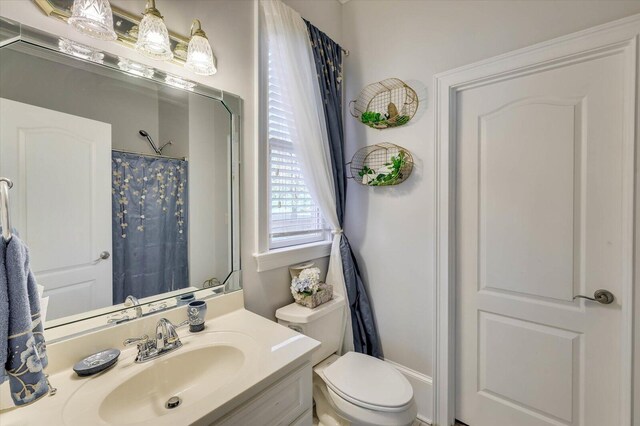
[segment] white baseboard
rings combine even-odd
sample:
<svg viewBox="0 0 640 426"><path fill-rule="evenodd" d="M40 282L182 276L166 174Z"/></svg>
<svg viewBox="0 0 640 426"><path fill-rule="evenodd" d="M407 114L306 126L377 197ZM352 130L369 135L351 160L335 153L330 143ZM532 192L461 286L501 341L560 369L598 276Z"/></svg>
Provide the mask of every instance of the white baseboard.
<svg viewBox="0 0 640 426"><path fill-rule="evenodd" d="M393 366L405 376L412 385L414 393L414 398L417 404L418 414L417 416L420 421L432 425L432 409L433 381L431 377L389 360L384 360Z"/></svg>

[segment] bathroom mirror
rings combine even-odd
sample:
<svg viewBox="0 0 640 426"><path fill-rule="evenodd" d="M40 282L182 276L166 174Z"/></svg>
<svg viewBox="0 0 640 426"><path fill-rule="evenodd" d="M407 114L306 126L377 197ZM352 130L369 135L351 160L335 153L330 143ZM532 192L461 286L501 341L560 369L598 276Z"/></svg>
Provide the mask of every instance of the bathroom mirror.
<svg viewBox="0 0 640 426"><path fill-rule="evenodd" d="M242 101L236 96L169 75L126 58L119 57L1 19L0 68L0 175L14 181L10 194L10 214L13 231L29 246L32 272L43 289L42 302L46 314L45 329L91 318L95 325L114 324L179 304L196 292L201 297L240 289L238 178L239 113Z"/></svg>

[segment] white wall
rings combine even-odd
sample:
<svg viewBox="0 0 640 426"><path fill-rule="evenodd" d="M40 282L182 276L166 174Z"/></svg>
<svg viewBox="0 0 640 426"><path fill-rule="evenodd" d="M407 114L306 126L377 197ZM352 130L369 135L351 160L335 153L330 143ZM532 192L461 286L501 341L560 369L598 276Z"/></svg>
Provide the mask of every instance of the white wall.
<svg viewBox="0 0 640 426"><path fill-rule="evenodd" d="M164 147L162 153L167 156L176 157L190 157L189 144L190 140L189 129L189 94L176 88L160 86L158 93L159 98L158 113L159 118L158 123L158 132L150 135L159 148L170 141L173 143ZM153 150L148 143L146 143L147 153L153 154ZM139 139L142 136L137 135Z"/></svg>
<svg viewBox="0 0 640 426"><path fill-rule="evenodd" d="M192 93L189 97L189 207L189 268L191 285L200 288L207 279L216 278L222 283L231 271L229 235L230 224L228 216L230 209L230 190L231 186L229 162L230 154L230 116L222 103Z"/></svg>
<svg viewBox="0 0 640 426"><path fill-rule="evenodd" d="M386 358L428 376L432 376L432 302L434 263L434 187L435 177L432 79L434 74L502 53L640 12L640 1L467 1L351 0L343 6L343 45L352 52L346 61L346 100L355 99L363 85L390 77L398 77L413 86L420 96L421 106L414 120L405 127L383 131L366 128L348 115L346 119L347 158L362 146L388 141L404 146L413 153L416 163L412 177L400 186L388 188L366 188L349 181L345 232L350 238L370 291Z"/></svg>

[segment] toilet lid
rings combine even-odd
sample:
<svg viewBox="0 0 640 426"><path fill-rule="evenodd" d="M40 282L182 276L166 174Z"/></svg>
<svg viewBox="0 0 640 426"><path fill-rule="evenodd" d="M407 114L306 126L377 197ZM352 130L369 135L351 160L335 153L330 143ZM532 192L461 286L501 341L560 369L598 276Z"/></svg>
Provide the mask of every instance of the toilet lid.
<svg viewBox="0 0 640 426"><path fill-rule="evenodd" d="M409 404L413 397L413 390L407 379L393 367L381 360L371 356L353 352L349 352L324 369L324 375L328 386L339 395L350 402L359 406L376 410L387 411L394 411L403 408Z"/></svg>

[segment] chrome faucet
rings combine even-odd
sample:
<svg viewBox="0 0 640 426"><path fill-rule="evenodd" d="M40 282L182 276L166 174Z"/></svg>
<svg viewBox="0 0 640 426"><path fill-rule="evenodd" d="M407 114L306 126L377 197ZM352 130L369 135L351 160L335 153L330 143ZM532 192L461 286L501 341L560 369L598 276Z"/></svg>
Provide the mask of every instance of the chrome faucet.
<svg viewBox="0 0 640 426"><path fill-rule="evenodd" d="M161 318L156 325L156 347L158 351L169 351L173 349L177 349L182 346L182 344L175 328L188 324L188 320L180 324L176 327L166 318Z"/></svg>
<svg viewBox="0 0 640 426"><path fill-rule="evenodd" d="M176 330L177 328L188 324L188 320L174 326L167 318L161 318L156 325L156 333L155 340L150 340L147 334L140 337L126 339L123 343L125 347L136 343L138 350L138 354L135 360L136 363L142 363L156 358L180 348L182 345Z"/></svg>
<svg viewBox="0 0 640 426"><path fill-rule="evenodd" d="M135 307L136 319L142 317L143 315L142 308L139 301L136 297L132 295L128 295L125 300L124 303L124 307L129 307L133 306Z"/></svg>

